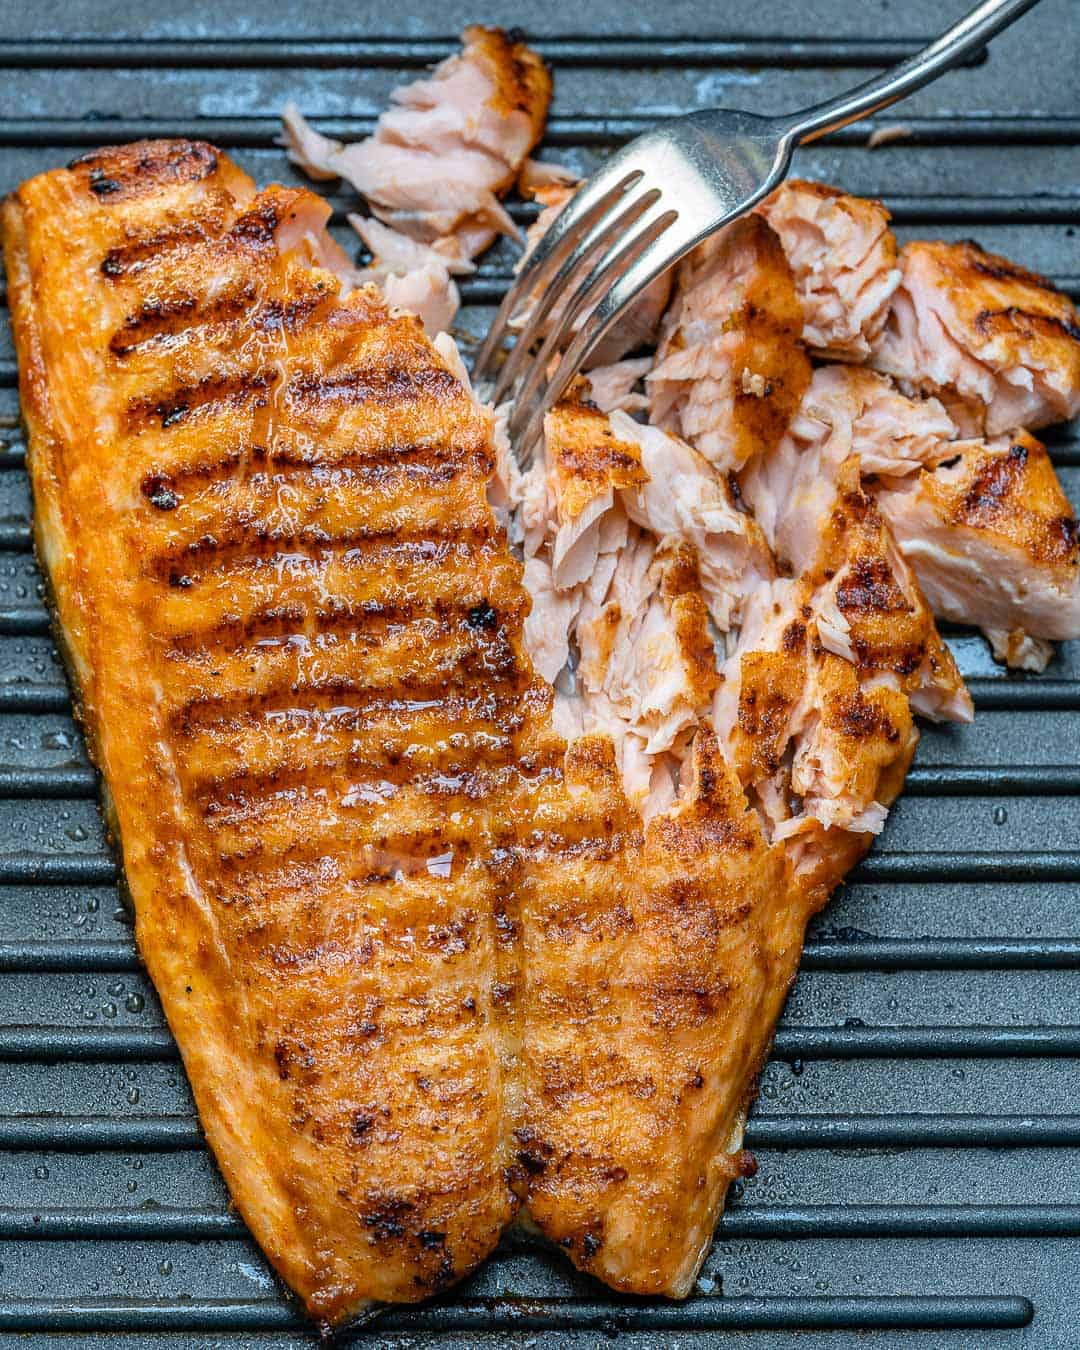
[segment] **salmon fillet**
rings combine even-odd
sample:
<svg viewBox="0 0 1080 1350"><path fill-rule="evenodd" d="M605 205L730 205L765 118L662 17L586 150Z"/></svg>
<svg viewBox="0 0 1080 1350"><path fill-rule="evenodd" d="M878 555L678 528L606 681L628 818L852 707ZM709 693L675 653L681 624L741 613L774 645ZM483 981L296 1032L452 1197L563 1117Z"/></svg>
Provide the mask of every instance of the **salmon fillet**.
<svg viewBox="0 0 1080 1350"><path fill-rule="evenodd" d="M484 495L493 457L491 424L411 317L392 317L371 287L345 295L335 275L315 264L328 208L303 191L255 187L226 157L205 144L165 140L103 150L27 182L3 206L3 230L35 503L36 533L134 905L138 945L180 1047L205 1131L238 1209L272 1262L317 1319L336 1324L376 1300L419 1300L468 1272L489 1252L517 1206L508 1179L520 1089L513 1068L519 1036L513 888L495 861L528 828L539 783L561 773L562 745L549 731L550 692L520 653L526 595Z"/></svg>
<svg viewBox="0 0 1080 1350"><path fill-rule="evenodd" d="M534 470L518 473L499 417L476 403L454 344L392 305L423 307L467 249L372 231L385 259L379 294L325 235L328 207L306 192L255 186L212 147L177 140L106 149L27 183L4 205L3 226L35 500L36 532L135 906L137 940L180 1046L206 1132L237 1206L270 1259L317 1319L334 1326L378 1302L422 1299L474 1269L517 1215L550 1237L578 1267L631 1294L689 1293L733 1178L752 1170L742 1130L811 916L870 845L901 787L917 741L914 714L966 721L972 705L917 580L916 535L1015 563L1000 585L1035 561L1053 575L1046 607L1075 592L1077 534L1035 441L958 442L952 388L937 402L852 365L812 372L804 342L852 362L881 337L888 220L804 189L787 206L848 214L801 235L791 217L740 221L683 266L650 391L656 426L630 419L641 362L597 370L550 413ZM833 271L814 270L812 251L834 239ZM1020 660L1031 636L1014 626L1001 637ZM445 80L474 90L477 72L451 68ZM395 276L422 287L395 302Z"/></svg>

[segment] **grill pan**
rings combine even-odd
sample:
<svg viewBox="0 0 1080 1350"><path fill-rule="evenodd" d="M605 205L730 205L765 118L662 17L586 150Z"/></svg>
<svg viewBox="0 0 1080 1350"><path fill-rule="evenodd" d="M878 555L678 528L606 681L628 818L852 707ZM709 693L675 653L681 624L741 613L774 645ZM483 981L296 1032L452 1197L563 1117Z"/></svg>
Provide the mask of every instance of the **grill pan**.
<svg viewBox="0 0 1080 1350"><path fill-rule="evenodd" d="M926 731L906 790L875 850L815 924L747 1135L760 1171L736 1187L695 1293L684 1305L616 1298L528 1237L513 1233L477 1276L436 1304L397 1312L342 1341L383 1346L607 1345L614 1334L649 1350L706 1343L817 1349L859 1339L879 1347L1075 1347L1080 1264L1080 795L1080 643L1065 647L1042 677L1011 678L993 664L980 638L949 634L979 709L974 727ZM0 814L0 1346L248 1349L310 1345L311 1336L236 1217L200 1133L174 1046L137 958L33 563L13 350L5 314L0 342ZM88 0L32 8L0 4L0 190L97 144L174 133L214 140L261 182L295 177L273 142L281 103L292 96L323 130L350 138L366 133L402 76L448 54L463 23L527 21L558 82L546 149L580 171L658 116L716 102L767 112L810 103L911 52L964 8L966 0L855 7L840 0L730 0L707 13L700 4L554 0L540 9L509 3L303 4ZM975 237L1080 295L1080 148L1080 11L1068 0L1046 0L990 53L886 115L799 153L796 172L887 199L901 237ZM507 283L513 253L502 245L464 285L463 329L479 336ZM1080 432L1054 431L1050 448L1072 500L1080 503ZM349 193L337 188L333 230L346 243ZM868 133L887 126L895 139L872 151Z"/></svg>

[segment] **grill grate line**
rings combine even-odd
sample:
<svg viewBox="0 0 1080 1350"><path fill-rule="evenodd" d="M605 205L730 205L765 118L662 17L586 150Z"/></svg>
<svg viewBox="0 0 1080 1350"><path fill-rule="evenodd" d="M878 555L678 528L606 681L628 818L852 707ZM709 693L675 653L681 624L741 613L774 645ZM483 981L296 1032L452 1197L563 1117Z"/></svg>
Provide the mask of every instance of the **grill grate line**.
<svg viewBox="0 0 1080 1350"><path fill-rule="evenodd" d="M884 1149L927 1148L1080 1147L1080 1115L892 1114L878 1115L754 1115L747 1125L746 1146L756 1150L858 1148ZM200 1150L205 1144L196 1116L170 1115L145 1117L0 1115L0 1150L65 1152L132 1151L160 1152Z"/></svg>
<svg viewBox="0 0 1080 1350"><path fill-rule="evenodd" d="M808 971L873 972L904 970L1053 969L1080 969L1080 938L1052 938L866 937L858 939L811 939L804 947L801 968ZM69 940L0 942L0 973L27 972L75 973L88 972L141 972L143 968L133 940Z"/></svg>
<svg viewBox="0 0 1080 1350"><path fill-rule="evenodd" d="M94 146L144 138L177 137L210 141L224 148L272 148L281 129L278 118L255 117L154 119L104 118L0 118L0 146ZM882 117L869 119L831 134L828 140L833 145L864 147L874 131L901 125L905 128L903 146L990 145L1074 145L1080 138L1080 117L1045 115L1026 116L985 114L968 118L949 115L917 117ZM546 146L617 145L655 126L655 118L629 115L597 117L581 116L551 118L543 141ZM347 141L370 135L376 122L373 117L315 119L318 131Z"/></svg>
<svg viewBox="0 0 1080 1350"><path fill-rule="evenodd" d="M821 1329L1016 1328L1026 1326L1034 1316L1034 1307L1026 1297L1004 1295L901 1295L873 1297L697 1297L678 1304L543 1298L472 1299L385 1311L374 1325L380 1331L457 1332L595 1330L606 1332ZM66 1301L9 1299L0 1303L0 1329L15 1331L165 1332L190 1331L268 1331L306 1328L305 1324L286 1302L263 1299L246 1301L204 1300L94 1300Z"/></svg>
<svg viewBox="0 0 1080 1350"><path fill-rule="evenodd" d="M978 1205L778 1205L742 1207L736 1203L723 1214L717 1229L717 1239L762 1239L942 1237L1080 1237L1080 1204ZM26 1208L0 1207L0 1240L39 1239L54 1241L197 1240L243 1238L249 1233L238 1213L224 1208L185 1208L156 1206L140 1209L100 1208Z"/></svg>
<svg viewBox="0 0 1080 1350"><path fill-rule="evenodd" d="M257 39L201 38L180 43L164 38L0 40L0 69L191 69L240 68L335 69L349 67L417 69L439 61L460 49L457 35L403 39L391 37L346 35L315 38L304 36ZM679 35L629 36L614 34L595 36L553 36L530 38L531 45L556 67L669 66L814 68L881 67L901 61L921 50L932 37L904 39L743 36L719 38L691 38ZM958 63L970 67L985 62L985 49Z"/></svg>
<svg viewBox="0 0 1080 1350"><path fill-rule="evenodd" d="M1080 1057L1080 1025L1032 1026L955 1025L933 1026L779 1026L772 1049L776 1059L890 1059ZM160 1062L178 1059L178 1050L167 1028L58 1026L12 1025L0 1027L0 1061L27 1062L113 1062L124 1059L141 1062Z"/></svg>

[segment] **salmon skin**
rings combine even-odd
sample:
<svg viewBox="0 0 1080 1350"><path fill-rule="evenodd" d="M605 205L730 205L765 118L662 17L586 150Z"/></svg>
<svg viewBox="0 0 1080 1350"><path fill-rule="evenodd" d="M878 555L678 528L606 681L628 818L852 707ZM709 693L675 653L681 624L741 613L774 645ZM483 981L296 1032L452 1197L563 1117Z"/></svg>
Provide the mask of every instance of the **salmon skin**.
<svg viewBox="0 0 1080 1350"><path fill-rule="evenodd" d="M518 980L513 891L496 864L528 820L538 783L561 772L562 745L548 731L549 692L519 655L525 593L484 497L491 464L491 423L410 316L392 317L371 287L348 294L316 261L326 251L324 203L304 191L255 187L223 154L179 139L104 149L25 183L3 206L3 230L35 504L37 550L49 580L93 757L104 777L135 912L137 941L182 1054L204 1127L236 1205L269 1258L316 1319L336 1324L379 1300L419 1300L471 1271L491 1249L517 1206L510 1177Z"/></svg>

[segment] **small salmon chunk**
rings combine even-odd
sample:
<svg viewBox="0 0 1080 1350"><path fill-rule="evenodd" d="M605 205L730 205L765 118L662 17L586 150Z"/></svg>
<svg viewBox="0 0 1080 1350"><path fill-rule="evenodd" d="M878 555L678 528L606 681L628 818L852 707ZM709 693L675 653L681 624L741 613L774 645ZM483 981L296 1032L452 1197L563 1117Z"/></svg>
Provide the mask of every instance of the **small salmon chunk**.
<svg viewBox="0 0 1080 1350"><path fill-rule="evenodd" d="M1052 653L1047 641L1080 637L1080 545L1077 522L1043 446L1032 436L1021 432L992 441L960 441L953 443L953 458L877 493L878 504L936 613L950 621L978 626L986 633L998 658L1016 667L1042 670Z"/></svg>
<svg viewBox="0 0 1080 1350"><path fill-rule="evenodd" d="M457 234L467 257L475 257L500 233L516 235L518 231L498 199L511 186L542 132L551 96L551 79L539 55L501 30L473 26L464 31L462 52L443 61L428 78L395 90L392 107L380 117L373 136L347 146L313 132L294 105L287 105L284 121L285 141L290 159L307 172L319 178L344 177L363 195L380 221L424 243Z"/></svg>
<svg viewBox="0 0 1080 1350"><path fill-rule="evenodd" d="M875 343L870 364L897 377L909 390L940 395L964 435L993 437L1018 427L1031 429L1074 417L1080 410L1080 323L1074 305L1043 278L983 250L974 243L917 242L906 245L900 254L902 281L893 298L887 324Z"/></svg>
<svg viewBox="0 0 1080 1350"><path fill-rule="evenodd" d="M799 341L803 326L803 314L792 273L777 236L760 216L752 215L736 221L700 246L679 266L675 298L664 320L657 364L647 379L653 422L684 437L721 471L738 470L755 454L766 454L782 438L810 380L810 363Z"/></svg>
<svg viewBox="0 0 1080 1350"><path fill-rule="evenodd" d="M885 322L890 300L900 281L896 242L889 225L890 215L881 202L855 197L822 184L792 179L776 190L758 210L778 235L791 266L804 312L803 338L816 356L859 363L866 359Z"/></svg>

